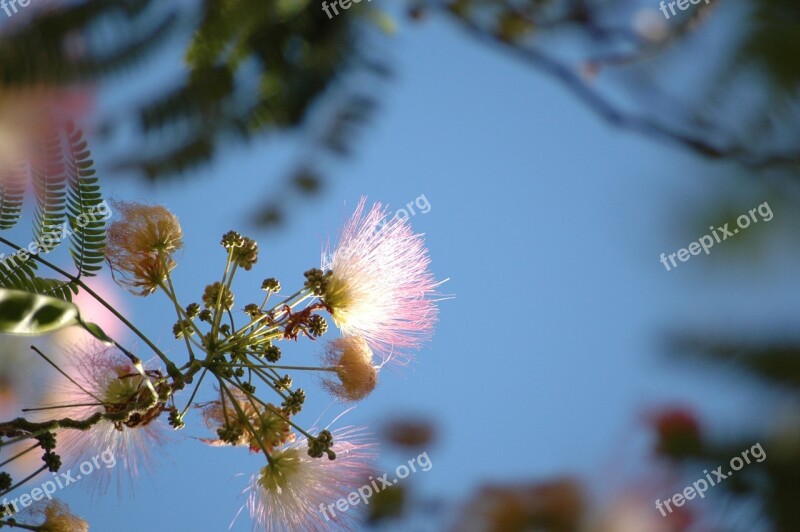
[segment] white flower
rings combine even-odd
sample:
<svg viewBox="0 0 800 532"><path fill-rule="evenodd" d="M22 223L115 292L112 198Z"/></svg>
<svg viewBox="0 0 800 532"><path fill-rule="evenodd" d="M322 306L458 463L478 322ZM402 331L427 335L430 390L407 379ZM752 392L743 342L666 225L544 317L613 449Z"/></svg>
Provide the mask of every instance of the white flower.
<svg viewBox="0 0 800 532"><path fill-rule="evenodd" d="M408 350L417 349L431 337L437 314L436 302L431 299L438 285L429 269L430 259L421 234L414 233L406 219L395 217L386 221L388 213L380 203L376 203L365 213L366 198L362 198L352 216L340 233L338 244L334 249L323 254L322 269L330 273L326 279L323 301L328 306L337 325L345 336L359 336L364 338L373 351L385 360L391 359L402 363L408 360Z"/></svg>
<svg viewBox="0 0 800 532"><path fill-rule="evenodd" d="M290 444L272 454L272 463L267 465L251 478L248 494L247 507L253 521L253 530L279 531L283 530L326 531L336 527L351 528L359 509L350 508L347 512L331 511L326 507L341 498L345 498L367 482L367 478L374 470L369 466L375 456L374 443L365 442L361 428L346 428L333 432L336 460L330 460L326 457L314 458L307 455L307 440Z"/></svg>

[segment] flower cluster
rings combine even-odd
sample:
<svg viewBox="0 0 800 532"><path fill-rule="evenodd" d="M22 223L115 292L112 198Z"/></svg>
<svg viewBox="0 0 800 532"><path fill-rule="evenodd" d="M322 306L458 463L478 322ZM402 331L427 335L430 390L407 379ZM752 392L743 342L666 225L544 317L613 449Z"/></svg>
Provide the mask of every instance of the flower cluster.
<svg viewBox="0 0 800 532"><path fill-rule="evenodd" d="M283 296L282 283L271 276L261 280L259 297L234 295L233 282L236 273L253 271L260 256L257 242L231 230L220 241L225 257L221 275L196 293L196 301L180 301L172 277L178 266L175 253L183 247L183 231L176 216L163 207L120 202L115 207L122 217L109 227L106 257L118 282L137 296L162 293L177 316L171 332L185 348L186 360L175 363L130 323L125 321L153 351L163 365L146 364L121 345L95 330L93 334L111 347L87 346L72 355L62 373L68 380L57 394L58 406L42 408L39 422L0 424L0 446L35 437L44 451L45 468L57 472L63 457L73 463L108 448L132 474L148 463L148 452L166 437L160 419L164 413L173 429L184 428L190 408L196 408L215 437L201 439L211 446L241 446L264 457L264 465L252 476L247 491L247 507L258 529L326 530L317 509L363 485L376 451L362 428L305 430L299 420L309 392L297 386L291 372L307 372L322 376L322 387L343 403L363 400L376 389L380 368L389 361L406 363L431 335L437 312L435 300L436 282L429 269L430 261L421 235L415 234L405 220L394 218L387 222L387 210L378 203L368 209L363 198L342 230L337 246L324 250L321 267L307 270L298 290ZM340 337L324 342L303 362L285 362L281 342L319 339L329 333L328 316L339 329ZM203 382L210 383L211 400L195 401ZM56 505L43 515L51 522L64 521ZM55 426L49 420L50 408L58 408L61 419ZM193 387L183 407L178 405L180 391ZM111 482L107 476L97 475L101 489ZM10 478L2 477L0 491L10 488ZM347 527L349 515L336 524Z"/></svg>
<svg viewBox="0 0 800 532"><path fill-rule="evenodd" d="M112 348L104 348L91 344L84 344L81 349L73 349L63 369L72 378L53 391L54 401L59 401L59 416L74 419L84 419L97 414L104 415L103 419L87 431L63 430L56 433L58 441L57 449L61 455L63 461L73 464L88 460L102 450L106 450L120 461L125 470L136 476L142 468L147 469L151 458L149 452L166 439L165 428L158 418L166 408L163 402L153 401L144 383L147 378L161 380L163 375L157 370L145 370L144 375L140 374L122 354ZM111 470L103 468L90 478L91 485L101 490L107 489L111 482ZM163 383L157 385L160 390L166 387Z"/></svg>

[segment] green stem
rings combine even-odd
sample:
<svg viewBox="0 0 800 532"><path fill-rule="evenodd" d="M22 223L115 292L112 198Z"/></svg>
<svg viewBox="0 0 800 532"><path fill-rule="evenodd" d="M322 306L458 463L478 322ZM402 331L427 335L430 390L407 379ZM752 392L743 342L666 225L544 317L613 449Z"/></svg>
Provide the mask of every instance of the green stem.
<svg viewBox="0 0 800 532"><path fill-rule="evenodd" d="M237 413L246 424L267 458L270 465L274 462L271 456L259 435L244 412L241 408L230 390L226 387L221 378L217 376L221 389L227 393Z"/></svg>
<svg viewBox="0 0 800 532"><path fill-rule="evenodd" d="M247 396L257 401L273 413L283 419L302 434L308 438L314 439L314 436L310 434L273 406L265 402L257 397L242 389L235 383L226 378L227 381L234 386L238 388Z"/></svg>
<svg viewBox="0 0 800 532"><path fill-rule="evenodd" d="M29 255L36 261L50 268L79 286L108 310L127 327L150 347L165 364L170 375L178 369L175 366L164 353L153 344L147 336L146 336L128 320L113 307L89 287L79 278L65 271L37 255ZM23 249L2 237L0 237L1 242L17 250Z"/></svg>
<svg viewBox="0 0 800 532"><path fill-rule="evenodd" d="M276 330L270 333L266 333L257 339L247 336L236 338L232 340L232 336L225 340L218 349L219 352L228 352L240 346L254 346L263 344L273 339L283 337L283 332Z"/></svg>
<svg viewBox="0 0 800 532"><path fill-rule="evenodd" d="M209 369L205 368L202 373L192 393L186 406L181 413L180 416L183 417L190 407L208 370Z"/></svg>
<svg viewBox="0 0 800 532"><path fill-rule="evenodd" d="M284 306L288 306L291 311L293 309L308 298L312 296L303 289L292 296L279 305L277 305L270 310L271 312ZM269 334L269 326L267 326L267 331L262 332L265 326L263 323L257 328L248 334L248 338L257 338L263 334ZM277 327L284 318L283 317L277 320L276 320L272 327ZM290 304L287 302L296 297L300 298ZM286 312L286 317L288 317L290 313ZM280 309L284 311L286 309Z"/></svg>
<svg viewBox="0 0 800 532"><path fill-rule="evenodd" d="M182 334L184 338L189 356L189 362L196 360L192 347L189 336L184 325L184 321L189 321L196 334L201 337L201 333L193 320L188 319L183 309L179 304L170 273L165 261L164 260L167 283L166 287L161 284L162 289L174 305L178 318Z"/></svg>
<svg viewBox="0 0 800 532"><path fill-rule="evenodd" d="M218 331L221 319L221 309L222 299L225 292L225 289L228 285L228 274L231 269L233 251L233 247L228 250L228 255L225 268L222 279L221 281L216 303L215 303L211 334L212 338L216 339L218 335Z"/></svg>
<svg viewBox="0 0 800 532"><path fill-rule="evenodd" d="M230 363L226 363L219 366L232 367L255 368L292 370L303 371L324 371L333 372L338 371L338 367L318 367L296 366L269 365L263 364L252 364Z"/></svg>
<svg viewBox="0 0 800 532"><path fill-rule="evenodd" d="M264 315L254 319L248 324L244 326L231 335L234 336L238 336L248 329L258 324L266 318L269 313L284 305L303 294L307 290L303 288L290 296L281 303L274 306L268 311L266 311ZM305 299L305 297L288 306L292 308ZM250 337L251 333L248 333L247 337ZM305 296L308 296L307 292Z"/></svg>
<svg viewBox="0 0 800 532"><path fill-rule="evenodd" d="M284 400L287 399L288 396L282 392L279 388L274 385L279 380L270 375L265 373L261 369L257 368L253 368L250 370L254 374Z"/></svg>

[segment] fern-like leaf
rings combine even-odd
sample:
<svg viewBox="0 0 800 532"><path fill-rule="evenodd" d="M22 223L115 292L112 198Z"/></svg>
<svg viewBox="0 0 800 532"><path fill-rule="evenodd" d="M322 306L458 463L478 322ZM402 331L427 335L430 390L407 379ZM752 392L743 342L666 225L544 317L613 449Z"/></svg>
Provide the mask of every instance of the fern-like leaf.
<svg viewBox="0 0 800 532"><path fill-rule="evenodd" d="M51 296L69 301L78 290L77 282L42 278L37 276L38 264L30 254L48 254L69 235L71 256L77 268L77 278L94 275L102 268L106 238L106 218L109 212L102 199L98 182L83 133L69 122L64 127L52 123L45 135L36 139L37 149L29 164L31 179L36 199L36 206L33 224L34 239L32 244L8 256L0 255L0 288L15 289L37 294ZM22 206L27 174L23 168L15 179L4 180L0 190L0 230L12 227L19 217Z"/></svg>
<svg viewBox="0 0 800 532"><path fill-rule="evenodd" d="M18 288L34 277L38 266L34 260L23 260L18 254L12 254L7 257L4 256L0 258L0 287L11 288Z"/></svg>
<svg viewBox="0 0 800 532"><path fill-rule="evenodd" d="M19 290L30 293L53 297L66 301L72 302L72 297L78 293L78 287L73 282L39 277L33 275L14 279L7 283L1 283L0 288L7 288Z"/></svg>
<svg viewBox="0 0 800 532"><path fill-rule="evenodd" d="M63 162L61 137L56 127L51 127L45 136L38 141L38 149L32 165L32 172L33 184L37 202L34 221L34 241L39 242L53 240L53 248L59 244L65 217L66 195L66 176Z"/></svg>
<svg viewBox="0 0 800 532"><path fill-rule="evenodd" d="M14 226L21 216L25 190L25 167L21 166L15 169L3 172L0 176L0 230L6 230L10 229Z"/></svg>
<svg viewBox="0 0 800 532"><path fill-rule="evenodd" d="M3 175L0 182L0 230L7 230L13 228L21 217L27 181L27 166L23 163ZM37 266L35 262L28 260L24 260L15 252L7 254L0 254L0 287L13 287L17 284L35 276Z"/></svg>
<svg viewBox="0 0 800 532"><path fill-rule="evenodd" d="M90 154L83 133L72 124L68 124L66 129L67 137L67 145L65 151L65 165L69 190L67 196L67 216L72 234L70 238L71 243L70 250L75 265L78 269L78 276L93 276L102 268L106 238L106 224L104 218L105 209L101 209L102 197Z"/></svg>

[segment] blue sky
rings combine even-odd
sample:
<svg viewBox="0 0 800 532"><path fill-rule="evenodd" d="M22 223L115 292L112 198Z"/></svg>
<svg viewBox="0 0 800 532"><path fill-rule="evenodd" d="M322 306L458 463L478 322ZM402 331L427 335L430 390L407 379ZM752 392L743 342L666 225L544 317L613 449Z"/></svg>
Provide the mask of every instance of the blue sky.
<svg viewBox="0 0 800 532"><path fill-rule="evenodd" d="M197 300L205 285L218 277L224 262L219 235L234 228L260 241L261 255L256 269L239 279L238 301L257 298L261 279L275 275L288 290L301 284L303 271L318 264L320 248L363 194L398 208L424 194L432 206L429 213L411 218L416 230L425 233L437 278L449 278L442 291L455 297L440 304L440 320L434 340L409 368L384 372L376 392L338 423L378 427L387 416L413 414L431 418L441 427L439 441L427 450L434 467L407 480L425 491L454 499L470 493L481 481L539 479L565 474L580 475L599 490L611 483L606 466L621 455L634 473L645 470L647 437L638 418L649 407L678 402L692 404L722 429L754 416L775 399L767 390L757 399L737 391L740 382L707 369L671 361L663 342L665 333L683 325L702 331L724 331L728 325L745 332L796 314L797 254L779 245L777 236L791 224L790 214L774 208L774 221L754 229L768 243L761 262L734 263L724 244L668 273L658 261L661 252L673 252L704 234L708 224L697 220L718 195L748 190L742 201L748 209L772 198L761 188L749 191L733 167L707 165L683 151L608 127L554 82L473 41L436 19L400 31L391 49L398 76L382 96L383 108L357 140L357 157L331 167L331 179L321 198L299 204L284 229L270 233L248 226L248 216L257 205L270 201L270 185L296 154L289 142L269 140L227 151L214 165L178 180L153 186L134 181L106 180L105 191L120 199L163 203L178 215L186 232L185 249L175 274L177 289L187 302ZM152 473L138 480L134 495L90 497L78 486L60 493L77 514L90 518L93 530L225 530L243 501L238 494L261 461L239 449L212 449L186 436L208 436L197 422L180 433L178 443L167 446ZM181 345L171 339L172 316L162 297L125 300L131 318L167 349L179 354ZM307 423L330 421L343 410L317 389L303 416ZM416 455L390 453L380 464L386 472ZM300 343L286 355L307 356L316 346ZM250 528L245 515L233 530ZM113 102L124 81L104 99Z"/></svg>

